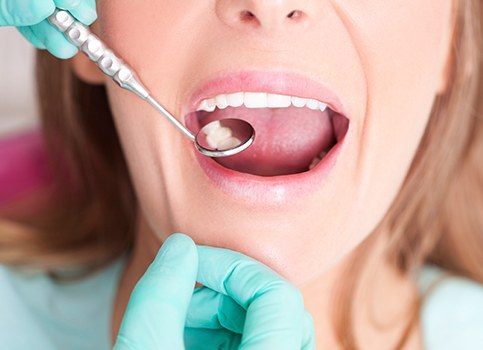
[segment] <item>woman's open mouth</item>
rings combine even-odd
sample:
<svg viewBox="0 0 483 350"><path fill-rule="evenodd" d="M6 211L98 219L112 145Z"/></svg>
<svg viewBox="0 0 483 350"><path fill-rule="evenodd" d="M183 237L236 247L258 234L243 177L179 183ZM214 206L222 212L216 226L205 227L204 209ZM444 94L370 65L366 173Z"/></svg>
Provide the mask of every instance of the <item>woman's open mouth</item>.
<svg viewBox="0 0 483 350"><path fill-rule="evenodd" d="M232 118L242 119L250 123L256 131L256 137L252 146L237 155L221 158L208 158L197 154L200 165L210 178L223 187L233 187L258 192L254 187L261 186L277 188L276 191L290 192L290 187L300 189L312 186L315 178L323 177L335 163L335 159L349 129L349 119L343 114L341 104L336 96L325 88L310 82L300 76L277 73L260 73L247 72L223 77L206 84L192 99L191 111L186 114L185 121L187 127L195 133L211 121ZM266 195L270 195L270 188L266 188Z"/></svg>
<svg viewBox="0 0 483 350"><path fill-rule="evenodd" d="M250 123L256 131L256 138L253 144L249 149L234 156L219 158L214 159L220 164L230 169L244 173L262 176L274 176L295 174L312 170L344 136L348 126L348 119L329 108L326 103L317 100L295 96L257 92L236 92L229 94L220 94L212 98L202 100L196 111L189 117L195 119L190 122L195 131L212 121L233 118L241 119Z"/></svg>

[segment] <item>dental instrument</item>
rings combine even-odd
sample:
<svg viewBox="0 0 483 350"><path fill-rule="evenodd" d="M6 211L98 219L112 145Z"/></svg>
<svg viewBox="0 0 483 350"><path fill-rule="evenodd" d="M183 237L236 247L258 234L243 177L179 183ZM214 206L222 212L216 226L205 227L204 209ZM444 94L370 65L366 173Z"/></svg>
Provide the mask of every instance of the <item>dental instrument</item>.
<svg viewBox="0 0 483 350"><path fill-rule="evenodd" d="M231 118L212 121L200 129L196 136L161 105L154 98L142 83L132 68L116 55L95 35L91 32L89 28L76 20L68 11L57 9L48 19L51 24L64 34L68 41L77 47L107 75L113 79L121 88L132 92L147 102L178 129L182 134L195 144L197 150L202 154L209 157L224 157L237 154L245 150L252 145L255 137L255 130L248 122L238 119Z"/></svg>

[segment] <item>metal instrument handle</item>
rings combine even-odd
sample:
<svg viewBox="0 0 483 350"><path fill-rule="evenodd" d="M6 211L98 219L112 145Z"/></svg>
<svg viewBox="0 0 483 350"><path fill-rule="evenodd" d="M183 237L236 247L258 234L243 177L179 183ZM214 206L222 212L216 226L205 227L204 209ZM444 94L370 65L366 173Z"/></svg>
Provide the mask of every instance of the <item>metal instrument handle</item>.
<svg viewBox="0 0 483 350"><path fill-rule="evenodd" d="M110 77L122 88L131 91L146 101L160 113L187 137L193 142L195 139L195 135L165 109L153 98L137 76L132 68L128 65L103 43L104 42L91 32L89 28L76 20L68 11L57 9L48 19L51 24L64 34L68 41L85 53L106 75Z"/></svg>
<svg viewBox="0 0 483 350"><path fill-rule="evenodd" d="M98 37L91 32L89 28L79 22L67 11L56 9L54 13L48 18L49 22L60 31L63 32L68 41L77 47L88 56L91 61L95 62L98 67L107 75L113 79L119 86L135 93L143 99L147 99L151 95L136 76L133 70L110 50L106 46Z"/></svg>

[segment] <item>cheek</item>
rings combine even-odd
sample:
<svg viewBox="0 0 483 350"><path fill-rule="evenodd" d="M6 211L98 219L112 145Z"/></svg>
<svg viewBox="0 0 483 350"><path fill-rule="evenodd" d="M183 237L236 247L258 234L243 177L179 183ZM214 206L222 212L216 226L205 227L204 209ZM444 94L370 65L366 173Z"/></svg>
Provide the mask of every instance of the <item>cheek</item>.
<svg viewBox="0 0 483 350"><path fill-rule="evenodd" d="M450 22L451 1L427 1L411 0L402 2L376 1L345 1L344 12L358 15L352 18L361 57L368 84L368 104L363 127L359 163L359 214L370 225L374 226L380 221L398 192L416 152L428 121L445 61L446 39Z"/></svg>

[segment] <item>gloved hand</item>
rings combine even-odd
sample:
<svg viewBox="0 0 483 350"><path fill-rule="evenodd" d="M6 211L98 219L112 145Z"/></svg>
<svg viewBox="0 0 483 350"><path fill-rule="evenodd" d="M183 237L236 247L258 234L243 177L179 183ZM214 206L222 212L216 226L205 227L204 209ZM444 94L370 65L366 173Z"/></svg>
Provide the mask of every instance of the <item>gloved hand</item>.
<svg viewBox="0 0 483 350"><path fill-rule="evenodd" d="M54 55L60 58L71 58L77 53L78 49L73 45L55 28L46 20L54 11L56 7L67 10L82 23L89 25L97 19L95 0L0 0L0 26L15 26L25 38L31 42L36 47L40 49L46 49Z"/></svg>
<svg viewBox="0 0 483 350"><path fill-rule="evenodd" d="M195 245L191 238L183 234L176 233L170 236L164 243L155 259L134 289L127 307L117 339L114 350L201 349L255 349L302 350L315 349L313 323L310 314L305 310L301 293L293 286L265 265L243 254L226 249L199 245ZM196 281L202 283L204 287L193 289Z"/></svg>

